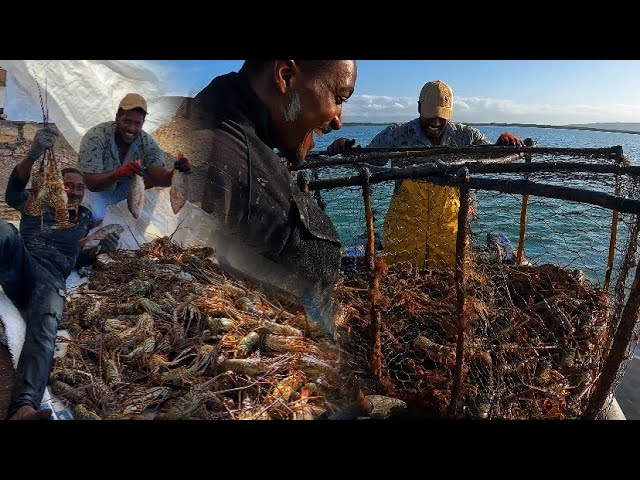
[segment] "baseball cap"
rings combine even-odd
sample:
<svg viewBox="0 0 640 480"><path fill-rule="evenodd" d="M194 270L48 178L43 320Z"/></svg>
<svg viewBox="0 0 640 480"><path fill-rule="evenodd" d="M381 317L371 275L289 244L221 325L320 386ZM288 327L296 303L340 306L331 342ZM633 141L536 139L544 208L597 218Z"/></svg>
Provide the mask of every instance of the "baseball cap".
<svg viewBox="0 0 640 480"><path fill-rule="evenodd" d="M146 113L148 112L147 108L147 104L144 98L137 94L133 93L129 93L120 101L119 108L126 110L131 110L137 108L141 108Z"/></svg>
<svg viewBox="0 0 640 480"><path fill-rule="evenodd" d="M452 117L452 107L453 97L451 89L448 85L441 81L437 80L426 83L423 87L419 96L420 106L420 116L424 118L429 118L440 117L450 121Z"/></svg>

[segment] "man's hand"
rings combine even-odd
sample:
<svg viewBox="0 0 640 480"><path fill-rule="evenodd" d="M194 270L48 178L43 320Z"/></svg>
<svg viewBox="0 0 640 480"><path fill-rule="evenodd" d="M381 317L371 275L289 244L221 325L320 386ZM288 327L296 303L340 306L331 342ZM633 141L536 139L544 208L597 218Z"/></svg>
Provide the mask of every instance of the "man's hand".
<svg viewBox="0 0 640 480"><path fill-rule="evenodd" d="M496 143L496 145L515 146L524 146L523 142L519 138L509 132L505 132L501 134Z"/></svg>
<svg viewBox="0 0 640 480"><path fill-rule="evenodd" d="M120 237L120 233L113 232L105 236L98 244L98 248L97 253L105 253L114 251L118 248Z"/></svg>
<svg viewBox="0 0 640 480"><path fill-rule="evenodd" d="M46 148L52 148L56 140L57 135L54 131L47 127L37 130L35 135L30 148L27 155L32 159L36 160L42 156Z"/></svg>
<svg viewBox="0 0 640 480"><path fill-rule="evenodd" d="M139 162L137 161L131 161L126 163L117 169L116 170L116 176L119 181L121 179L126 176L130 178L134 178L136 174L142 176L142 168Z"/></svg>
<svg viewBox="0 0 640 480"><path fill-rule="evenodd" d="M343 153L351 149L355 145L356 139L338 138L327 147L327 153L331 156Z"/></svg>
<svg viewBox="0 0 640 480"><path fill-rule="evenodd" d="M174 164L174 168L181 172L186 174L190 174L192 170L192 166L187 158L183 156L179 156L177 160L176 160Z"/></svg>

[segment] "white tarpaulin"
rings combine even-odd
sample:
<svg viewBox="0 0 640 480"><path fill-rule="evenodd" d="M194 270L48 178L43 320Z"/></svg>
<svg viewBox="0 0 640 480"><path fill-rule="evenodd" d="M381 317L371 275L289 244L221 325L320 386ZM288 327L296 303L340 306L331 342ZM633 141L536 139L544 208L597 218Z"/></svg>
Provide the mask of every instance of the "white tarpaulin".
<svg viewBox="0 0 640 480"><path fill-rule="evenodd" d="M48 121L55 124L68 142L77 152L83 135L89 128L106 121L114 120L119 102L129 92L141 94L147 101L149 112L145 121L144 130L150 133L172 117L177 106L161 100L168 90L160 78L142 62L113 60L1 60L0 64L7 72L7 104L4 109L8 119L42 121L40 98L36 81L39 85L44 102L46 84L46 104L49 116Z"/></svg>
<svg viewBox="0 0 640 480"><path fill-rule="evenodd" d="M100 227L109 224L118 224L123 225L125 229L120 238L120 248L130 250L138 249L143 244L169 235L176 244L183 246L199 246L206 245L213 246L212 235L215 230L215 222L211 216L198 207L188 202L183 207L176 216L172 211L169 198L169 188L161 188L157 187L145 190L144 206L137 220L129 212L126 199L107 208L107 212L103 222Z"/></svg>

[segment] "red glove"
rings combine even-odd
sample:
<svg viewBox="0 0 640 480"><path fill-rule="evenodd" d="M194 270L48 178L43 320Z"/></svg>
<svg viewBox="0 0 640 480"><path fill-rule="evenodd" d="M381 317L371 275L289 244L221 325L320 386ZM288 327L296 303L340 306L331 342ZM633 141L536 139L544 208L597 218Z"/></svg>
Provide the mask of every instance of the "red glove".
<svg viewBox="0 0 640 480"><path fill-rule="evenodd" d="M496 143L496 145L517 146L524 146L523 142L519 138L509 132L505 132L501 134Z"/></svg>
<svg viewBox="0 0 640 480"><path fill-rule="evenodd" d="M192 167L189 161L186 157L182 156L179 156L177 160L176 160L174 164L174 168L183 173L187 174L191 173L192 169Z"/></svg>
<svg viewBox="0 0 640 480"><path fill-rule="evenodd" d="M338 138L327 147L327 153L331 156L343 153L347 151L356 144L356 140L354 139Z"/></svg>
<svg viewBox="0 0 640 480"><path fill-rule="evenodd" d="M137 161L132 161L128 162L117 169L116 170L116 175L119 180L125 176L132 178L134 178L136 174L142 176L142 168L139 162Z"/></svg>

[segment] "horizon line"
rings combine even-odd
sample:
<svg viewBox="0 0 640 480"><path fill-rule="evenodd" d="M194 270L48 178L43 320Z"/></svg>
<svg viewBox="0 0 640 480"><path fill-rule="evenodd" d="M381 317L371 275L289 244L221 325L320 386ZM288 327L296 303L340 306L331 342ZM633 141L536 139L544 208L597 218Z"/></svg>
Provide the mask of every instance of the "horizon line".
<svg viewBox="0 0 640 480"><path fill-rule="evenodd" d="M598 122L587 124L585 125L596 125L600 123L612 123L633 124L638 125L639 130L615 129L611 129L572 124L564 125L534 124L536 123L518 123L496 122L455 122L473 126L491 126L526 127L556 129L585 130L617 133L640 134L640 122ZM394 123L400 123L402 122L343 122L343 126L366 125L388 125Z"/></svg>

